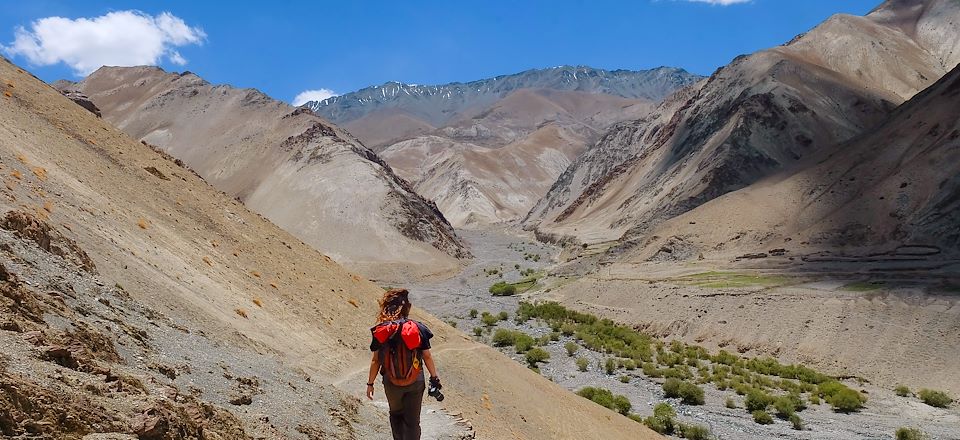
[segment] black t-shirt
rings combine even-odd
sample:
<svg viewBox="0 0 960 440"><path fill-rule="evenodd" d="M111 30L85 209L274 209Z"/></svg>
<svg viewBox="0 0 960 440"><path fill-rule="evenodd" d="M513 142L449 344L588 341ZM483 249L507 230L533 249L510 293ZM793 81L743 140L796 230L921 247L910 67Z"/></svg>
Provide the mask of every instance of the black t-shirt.
<svg viewBox="0 0 960 440"><path fill-rule="evenodd" d="M431 349L430 339L434 336L428 327L419 321L412 320L418 327L421 338L421 343L417 350L427 350ZM370 351L377 352L382 366L383 362L383 353L381 349L383 345L376 338L371 335ZM417 381L422 382L425 380L423 371L426 367L422 367ZM386 380L386 374L381 367L380 373L384 380ZM420 356L422 364L422 355L417 354Z"/></svg>

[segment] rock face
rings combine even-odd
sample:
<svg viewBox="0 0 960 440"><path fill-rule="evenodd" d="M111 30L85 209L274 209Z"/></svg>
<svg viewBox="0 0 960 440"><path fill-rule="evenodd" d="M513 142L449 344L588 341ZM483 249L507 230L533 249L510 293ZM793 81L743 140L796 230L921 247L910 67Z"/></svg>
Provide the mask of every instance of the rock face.
<svg viewBox="0 0 960 440"><path fill-rule="evenodd" d="M219 189L235 197L307 243L368 276L389 279L428 274L455 268L458 260L469 256L445 218L433 203L417 195L409 184L396 176L390 166L346 132L303 109L296 109L254 90L210 84L191 73L178 74L151 67L113 68L103 67L73 87L89 96L103 111L105 119L135 137L179 159Z"/></svg>
<svg viewBox="0 0 960 440"><path fill-rule="evenodd" d="M583 67L560 67L530 71L467 83L427 86L391 83L308 104L310 108L339 123L377 150L399 175L412 182L418 193L436 202L439 208L454 226L478 225L521 218L546 191L559 175L599 133L615 122L642 117L667 94L700 78L679 69L661 68L648 71L608 71Z"/></svg>
<svg viewBox="0 0 960 440"><path fill-rule="evenodd" d="M673 96L647 117L615 126L569 167L525 219L525 226L552 237L570 237L582 241L602 241L641 236L657 225L724 194L740 189L771 175L804 166L807 159L830 153L841 143L882 122L894 107L935 81L960 61L954 36L960 8L956 2L933 0L924 2L894 1L885 3L866 17L838 15L785 45L738 58L703 81ZM932 35L951 35L937 39Z"/></svg>

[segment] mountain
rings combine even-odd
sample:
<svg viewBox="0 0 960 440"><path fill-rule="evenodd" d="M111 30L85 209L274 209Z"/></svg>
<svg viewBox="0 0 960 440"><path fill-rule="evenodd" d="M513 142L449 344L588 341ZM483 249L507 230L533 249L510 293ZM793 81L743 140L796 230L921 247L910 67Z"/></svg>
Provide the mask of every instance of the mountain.
<svg viewBox="0 0 960 440"><path fill-rule="evenodd" d="M524 219L525 227L538 230L543 238L603 241L640 237L659 224L731 191L742 189L771 175L804 166L808 159L831 153L842 143L882 122L896 106L934 82L960 61L954 29L960 15L960 3L945 0L915 1L888 1L864 17L838 15L782 46L739 57L705 80L674 95L646 118L616 125L574 162Z"/></svg>
<svg viewBox="0 0 960 440"><path fill-rule="evenodd" d="M360 398L343 382L368 369L370 355L366 345L382 288L347 270L198 177L171 157L149 148L4 59L0 61L0 167L6 183L0 187L0 409L0 436L7 438L223 438L388 439L387 411ZM578 396L417 309L414 315L434 329L433 352L443 376L447 398L442 407L427 400L424 421L442 438L658 438L643 426ZM229 97L232 91L222 87L217 92Z"/></svg>
<svg viewBox="0 0 960 440"><path fill-rule="evenodd" d="M458 267L458 259L470 255L435 205L416 194L408 183L396 176L390 166L346 132L304 109L297 109L254 90L211 84L192 73L169 73L155 67L101 68L80 82L69 86L88 96L99 107L105 119L133 137L155 146L185 163L214 186L242 202L307 243L365 275L385 280L436 273Z"/></svg>
<svg viewBox="0 0 960 440"><path fill-rule="evenodd" d="M397 109L434 127L445 125L467 109L488 106L512 92L523 89L544 89L562 91L576 91L650 101L660 101L674 90L695 81L698 77L681 69L665 67L641 71L617 70L612 71L581 66L559 66L553 68L528 70L516 74L506 75L464 83L454 83L431 86L391 82L319 101L310 102L304 105L335 124L346 124L385 109Z"/></svg>
<svg viewBox="0 0 960 440"><path fill-rule="evenodd" d="M436 202L442 213L457 227L479 225L519 219L541 198L560 173L604 130L613 123L646 115L666 94L700 79L680 69L662 68L645 71L609 71L584 67L559 67L529 71L466 83L426 86L389 83L306 105L322 115L338 122L373 148L403 177L412 183L419 194Z"/></svg>
<svg viewBox="0 0 960 440"><path fill-rule="evenodd" d="M794 255L811 255L810 261L852 261L867 259L871 261L920 261L928 257L955 257L960 254L960 109L960 67L956 67L942 79L898 108L875 129L863 133L799 171L774 175L748 187L720 197L662 225L654 233L660 237L683 237L684 244L706 254L740 255L766 252L769 247L780 247ZM658 238L633 258L648 258L666 243ZM741 235L740 240L730 241L732 235Z"/></svg>

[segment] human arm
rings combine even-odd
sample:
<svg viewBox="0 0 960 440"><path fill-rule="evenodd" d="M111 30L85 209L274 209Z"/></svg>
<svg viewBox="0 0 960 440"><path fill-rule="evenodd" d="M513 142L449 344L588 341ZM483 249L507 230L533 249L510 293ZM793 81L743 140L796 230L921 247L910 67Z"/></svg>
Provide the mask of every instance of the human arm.
<svg viewBox="0 0 960 440"><path fill-rule="evenodd" d="M372 353L372 357L370 362L370 366L366 390L366 395L368 399L372 400L374 392L374 384L376 377L380 370L380 364L379 353L375 351Z"/></svg>
<svg viewBox="0 0 960 440"><path fill-rule="evenodd" d="M430 349L426 349L422 351L422 355L424 363L429 373L431 378L437 378L438 374L435 365Z"/></svg>

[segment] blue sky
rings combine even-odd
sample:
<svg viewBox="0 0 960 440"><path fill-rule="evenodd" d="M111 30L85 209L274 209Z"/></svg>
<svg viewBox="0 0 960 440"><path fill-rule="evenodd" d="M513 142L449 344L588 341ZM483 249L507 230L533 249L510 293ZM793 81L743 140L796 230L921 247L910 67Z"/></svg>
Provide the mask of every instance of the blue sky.
<svg viewBox="0 0 960 440"><path fill-rule="evenodd" d="M392 80L424 84L466 81L535 68L569 64L614 69L642 69L664 65L681 67L695 73L708 74L736 56L783 43L836 13L866 14L881 0L658 0L602 1L563 0L545 1L411 1L407 2L351 1L272 2L142 1L89 1L3 0L0 21L0 42L4 55L46 80L78 77L78 72L91 70L103 60L156 63L171 71L192 70L211 82L258 88L276 98L289 101L304 90L327 89L342 93ZM69 20L37 21L48 17L62 17Z"/></svg>

